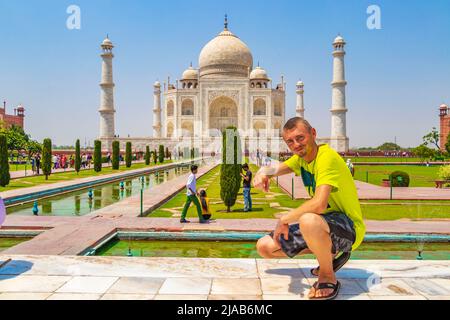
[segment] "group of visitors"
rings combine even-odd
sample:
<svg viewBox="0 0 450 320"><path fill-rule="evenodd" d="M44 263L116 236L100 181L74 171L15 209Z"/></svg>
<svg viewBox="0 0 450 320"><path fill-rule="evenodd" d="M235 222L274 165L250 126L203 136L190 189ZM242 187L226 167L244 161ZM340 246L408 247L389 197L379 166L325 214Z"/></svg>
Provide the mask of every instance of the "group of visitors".
<svg viewBox="0 0 450 320"><path fill-rule="evenodd" d="M75 155L71 155L69 156L65 154L53 154L51 160L52 158L52 170L74 168L75 166ZM31 164L32 170L35 175L40 175L40 170L42 166L42 160L41 155L39 153L31 157ZM91 153L82 153L81 158L80 167L84 169L92 167L91 166L93 158Z"/></svg>

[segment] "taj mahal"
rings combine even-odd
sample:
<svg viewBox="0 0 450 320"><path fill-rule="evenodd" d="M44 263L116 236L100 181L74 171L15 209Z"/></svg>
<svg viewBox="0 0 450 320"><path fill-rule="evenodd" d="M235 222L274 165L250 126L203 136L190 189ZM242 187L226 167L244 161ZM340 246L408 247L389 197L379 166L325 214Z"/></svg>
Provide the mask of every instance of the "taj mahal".
<svg viewBox="0 0 450 320"><path fill-rule="evenodd" d="M227 17L225 17L224 30L204 46L199 55L198 68L191 66L182 73L181 78L172 83L170 77L162 84L156 80L153 86L154 91L153 112L153 137L118 137L115 132L115 116L113 70L112 63L114 56L113 51L114 45L108 37L101 44L102 68L100 116L100 132L99 137L105 149L111 150L112 140L120 141L121 149L125 149L125 143L131 141L135 151L143 151L147 145L154 149L161 144L172 149L182 145L201 149L210 148L215 142L218 149L221 145L221 131L230 126L238 128L247 150L253 148L268 150L277 143L281 151L286 151L287 147L281 139L281 130L286 120L286 84L282 75L278 84L274 85L266 70L258 65L254 68L254 60L251 50L241 39L229 30ZM346 117L345 86L344 47L346 43L339 35L333 42L333 69L331 115L331 136L327 138L319 138L318 142L327 143L338 152L346 152L349 148L349 140L346 134ZM304 83L300 80L296 85L296 115L303 118L305 114L304 99Z"/></svg>

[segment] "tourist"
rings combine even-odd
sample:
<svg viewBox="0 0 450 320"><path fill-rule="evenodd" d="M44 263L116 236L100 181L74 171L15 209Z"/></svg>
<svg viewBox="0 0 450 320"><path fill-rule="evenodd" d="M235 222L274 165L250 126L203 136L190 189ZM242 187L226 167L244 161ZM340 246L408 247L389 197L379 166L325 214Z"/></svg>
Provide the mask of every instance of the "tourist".
<svg viewBox="0 0 450 320"><path fill-rule="evenodd" d="M351 159L347 159L347 160L346 164L352 175L353 177L354 175L354 166L351 161Z"/></svg>
<svg viewBox="0 0 450 320"><path fill-rule="evenodd" d="M311 199L281 217L272 233L260 239L257 244L258 253L265 258L295 257L299 254L313 253L319 263L319 267L311 270L312 275L318 276L318 281L314 283L308 295L310 299L322 300L336 298L341 285L334 273L348 261L351 251L356 249L362 243L365 233L365 229L355 183L345 163L338 153L325 144L317 146L316 139L316 130L304 119L297 117L289 120L285 125L282 132L283 138L288 147L295 154L289 160L275 164L269 168L261 168L255 176L254 181L254 186L267 192L269 188L269 178L293 173L300 175ZM337 253L342 253L338 258Z"/></svg>
<svg viewBox="0 0 450 320"><path fill-rule="evenodd" d="M241 177L243 178L243 186L244 206L244 212L252 211L251 189L252 172L251 172L247 163L245 163L242 167L242 168L245 172L245 174L241 173Z"/></svg>
<svg viewBox="0 0 450 320"><path fill-rule="evenodd" d="M39 170L40 171L41 160L40 155L41 154L37 154L35 160L36 158L36 175L39 175L40 174Z"/></svg>
<svg viewBox="0 0 450 320"><path fill-rule="evenodd" d="M199 201L197 197L196 184L196 175L198 171L198 165L191 165L191 173L188 178L186 186L187 190L187 199L181 215L180 223L187 223L191 222L186 219L187 212L192 201L196 207L196 208L200 223L205 223L208 221L203 218L201 206Z"/></svg>
<svg viewBox="0 0 450 320"><path fill-rule="evenodd" d="M209 205L209 200L207 197L206 190L202 189L199 192L199 196L202 209L202 213L203 219L208 220L211 218L210 206Z"/></svg>

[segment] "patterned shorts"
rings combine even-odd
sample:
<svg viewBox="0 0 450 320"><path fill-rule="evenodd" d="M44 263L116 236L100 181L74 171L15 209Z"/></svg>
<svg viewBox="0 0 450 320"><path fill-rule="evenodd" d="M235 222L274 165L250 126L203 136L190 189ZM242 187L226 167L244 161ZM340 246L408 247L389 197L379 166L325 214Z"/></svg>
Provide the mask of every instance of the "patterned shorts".
<svg viewBox="0 0 450 320"><path fill-rule="evenodd" d="M346 214L338 212L333 212L320 215L329 225L332 244L332 253L334 254L338 252L351 252L353 243L355 242L356 237L353 222ZM289 235L288 240L285 240L283 235L280 235L280 239L281 249L288 257L292 258L299 254L302 251L308 248L306 243L302 236L299 224L294 224L289 226ZM269 234L273 239L273 231Z"/></svg>

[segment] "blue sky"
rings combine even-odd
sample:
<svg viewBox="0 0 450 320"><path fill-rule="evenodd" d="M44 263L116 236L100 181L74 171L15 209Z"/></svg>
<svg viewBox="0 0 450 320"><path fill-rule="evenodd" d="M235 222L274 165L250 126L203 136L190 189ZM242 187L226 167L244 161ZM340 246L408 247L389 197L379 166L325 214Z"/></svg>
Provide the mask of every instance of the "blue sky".
<svg viewBox="0 0 450 320"><path fill-rule="evenodd" d="M450 0L418 1L389 0L305 1L294 0L274 1L208 1L204 0L166 1L50 0L42 1L0 0L0 100L7 100L9 112L20 102L26 107L25 129L36 139L51 137L56 144L73 144L75 139L91 141L98 135L101 63L99 46L107 33L116 46L114 63L116 118L116 132L121 136L150 136L152 132L152 84L157 79L178 78L191 61L197 67L199 53L204 45L222 30L224 13L229 15L229 28L251 48L255 62L267 70L274 83L284 74L287 84L287 117L295 115L295 84L299 78L305 82L305 116L318 130L319 136L330 136L330 122L332 62L332 41L339 32L347 41L346 51L347 103L347 128L351 146L376 146L386 141L395 141L404 147L421 144L421 137L438 124L438 108L441 103L450 104ZM66 29L67 8L72 3L81 8L81 30ZM369 30L366 25L368 6L373 4L381 8L381 30Z"/></svg>

